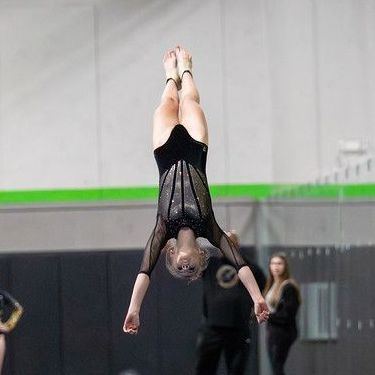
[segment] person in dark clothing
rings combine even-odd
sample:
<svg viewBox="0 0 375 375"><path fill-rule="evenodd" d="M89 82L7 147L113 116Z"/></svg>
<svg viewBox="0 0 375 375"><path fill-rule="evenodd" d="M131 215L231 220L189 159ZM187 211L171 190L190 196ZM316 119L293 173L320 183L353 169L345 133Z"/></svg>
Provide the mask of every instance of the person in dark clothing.
<svg viewBox="0 0 375 375"><path fill-rule="evenodd" d="M272 369L274 375L285 375L284 368L290 348L298 336L296 320L296 316L301 300L299 287L295 281L290 278L289 266L286 257L283 253L277 253L271 256L269 266L269 275L264 292L265 298L271 312L267 326L267 347Z"/></svg>
<svg viewBox="0 0 375 375"><path fill-rule="evenodd" d="M23 313L23 309L16 299L12 297L9 293L4 290L0 290L0 374L1 372L5 355L6 347L5 335L12 331L14 329ZM5 321L3 321L4 311L4 308L10 305L11 311L9 318Z"/></svg>
<svg viewBox="0 0 375 375"><path fill-rule="evenodd" d="M251 311L253 306L244 287L239 281L234 268L224 257L212 257L203 275L203 323L198 335L197 346L197 358L195 375L215 375L221 355L224 354L227 373L231 375L244 375L250 352L251 337L250 326ZM263 291L267 279L260 267L243 257L252 271L259 286ZM232 230L228 235L239 248L238 236Z"/></svg>
<svg viewBox="0 0 375 375"><path fill-rule="evenodd" d="M192 57L183 47L178 47L167 52L164 59L167 81L159 106L155 111L153 125L153 144L154 154L159 170L159 192L158 207L155 226L146 245L140 270L134 285L133 292L123 328L126 333L137 334L139 325L139 312L150 281L150 277L161 252L165 247L167 266L174 276L190 280L198 279L207 263L207 254L198 246L197 237L204 237L226 257L236 269L239 278L245 286L254 302L256 315L259 323L268 319L268 308L251 271L242 258L232 241L218 225L213 212L206 174L206 164L208 148L208 131L205 116L200 104L199 94L192 76Z"/></svg>

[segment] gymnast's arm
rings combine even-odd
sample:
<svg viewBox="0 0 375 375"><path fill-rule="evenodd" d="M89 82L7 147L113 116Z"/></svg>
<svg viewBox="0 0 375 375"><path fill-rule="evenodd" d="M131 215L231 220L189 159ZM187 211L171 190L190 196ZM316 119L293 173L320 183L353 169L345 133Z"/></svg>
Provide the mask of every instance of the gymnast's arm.
<svg viewBox="0 0 375 375"><path fill-rule="evenodd" d="M127 314L125 320L123 328L124 332L131 334L137 334L138 330L140 324L139 315L142 303L150 283L150 279L148 275L143 273L139 273L137 277L134 285L131 299Z"/></svg>
<svg viewBox="0 0 375 375"><path fill-rule="evenodd" d="M130 303L123 327L124 332L131 334L137 334L140 323L139 315L143 300L150 284L150 276L156 264L162 249L166 243L166 230L164 221L158 215L156 224L146 245L140 270L135 282Z"/></svg>
<svg viewBox="0 0 375 375"><path fill-rule="evenodd" d="M269 315L269 311L266 303L260 291L257 283L252 272L248 266L243 266L238 270L238 275L243 285L245 286L254 302L254 311L256 316L259 323L268 320Z"/></svg>
<svg viewBox="0 0 375 375"><path fill-rule="evenodd" d="M236 263L236 266L238 270L238 275L241 281L244 285L248 291L254 301L256 300L260 301L263 299L257 282L252 271L243 259L239 252L240 244L238 235L235 230L231 230L223 233L227 238L228 243L230 243L231 250L229 258L232 258L231 261Z"/></svg>
<svg viewBox="0 0 375 375"><path fill-rule="evenodd" d="M268 319L269 311L266 303L260 291L257 283L252 272L243 259L239 252L238 245L238 241L234 238L233 233L229 232L229 236L220 228L213 216L212 215L208 240L216 247L220 249L223 254L237 269L239 278L249 293L254 303L254 309L257 320L260 323ZM231 238L233 235L233 241Z"/></svg>

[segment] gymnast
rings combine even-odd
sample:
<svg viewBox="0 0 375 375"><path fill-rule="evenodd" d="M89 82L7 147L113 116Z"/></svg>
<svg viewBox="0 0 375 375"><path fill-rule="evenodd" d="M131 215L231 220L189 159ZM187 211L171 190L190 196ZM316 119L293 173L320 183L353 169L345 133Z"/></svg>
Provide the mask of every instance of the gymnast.
<svg viewBox="0 0 375 375"><path fill-rule="evenodd" d="M162 95L160 104L154 113L153 126L153 149L159 172L159 194L156 224L146 245L140 270L135 282L130 303L123 327L124 333L137 334L140 324L139 315L142 303L150 282L150 276L162 250L166 252L166 266L173 276L191 281L199 278L207 265L208 257L206 250L200 247L197 242L198 237L204 237L223 254L236 268L239 278L248 291L254 303L254 311L259 323L267 320L269 312L267 306L250 269L242 258L235 244L218 225L215 219L206 174L206 163L208 147L208 131L205 116L200 105L200 99L192 74L192 58L188 51L180 46L165 53L164 66L166 73L166 86Z"/></svg>

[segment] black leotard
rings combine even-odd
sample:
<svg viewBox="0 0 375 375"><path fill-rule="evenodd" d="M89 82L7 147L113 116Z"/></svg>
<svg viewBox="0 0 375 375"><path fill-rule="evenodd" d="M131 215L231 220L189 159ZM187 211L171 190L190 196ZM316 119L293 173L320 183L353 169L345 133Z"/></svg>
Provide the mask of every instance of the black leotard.
<svg viewBox="0 0 375 375"><path fill-rule="evenodd" d="M215 220L206 175L207 145L192 138L184 126L178 123L173 129L166 143L154 150L154 154L159 170L159 194L156 224L146 245L140 272L150 275L157 261L162 249L170 238L176 238L179 231L182 227L190 227L194 232L196 237L203 237L209 240L212 245L220 249L232 264L238 269L246 265L234 244L219 226Z"/></svg>

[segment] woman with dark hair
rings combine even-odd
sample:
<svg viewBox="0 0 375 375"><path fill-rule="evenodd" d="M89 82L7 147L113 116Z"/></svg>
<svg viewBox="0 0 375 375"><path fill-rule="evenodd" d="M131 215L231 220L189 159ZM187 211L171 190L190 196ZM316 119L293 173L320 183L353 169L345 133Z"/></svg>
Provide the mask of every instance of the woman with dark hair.
<svg viewBox="0 0 375 375"><path fill-rule="evenodd" d="M1 373L4 359L5 355L6 347L5 335L12 331L14 329L23 313L23 309L21 305L9 293L4 290L0 290L0 375ZM5 321L3 321L4 308L10 304L12 310L9 318Z"/></svg>
<svg viewBox="0 0 375 375"><path fill-rule="evenodd" d="M220 249L222 253L235 267L240 279L247 289L254 302L256 316L260 323L268 318L268 308L251 271L242 258L234 243L217 224L212 208L212 204L206 174L206 164L208 148L208 129L204 113L200 105L200 97L192 75L192 57L184 48L178 46L164 54L164 65L167 80L160 104L154 113L153 126L153 149L159 172L159 194L156 224L146 245L140 271L135 282L129 307L123 328L126 333L134 334L138 332L139 322L139 313L144 297L149 285L151 272L155 266L161 252L165 247L167 266L173 275L190 281L199 277L207 264L207 253L197 244L197 237L207 238L212 245Z"/></svg>
<svg viewBox="0 0 375 375"><path fill-rule="evenodd" d="M267 325L267 347L273 372L274 375L285 375L284 367L290 348L297 337L297 333L296 316L301 300L299 288L297 284L290 276L289 266L285 254L281 253L276 253L271 256L269 264L269 275L264 292L265 298L270 311L269 319Z"/></svg>

